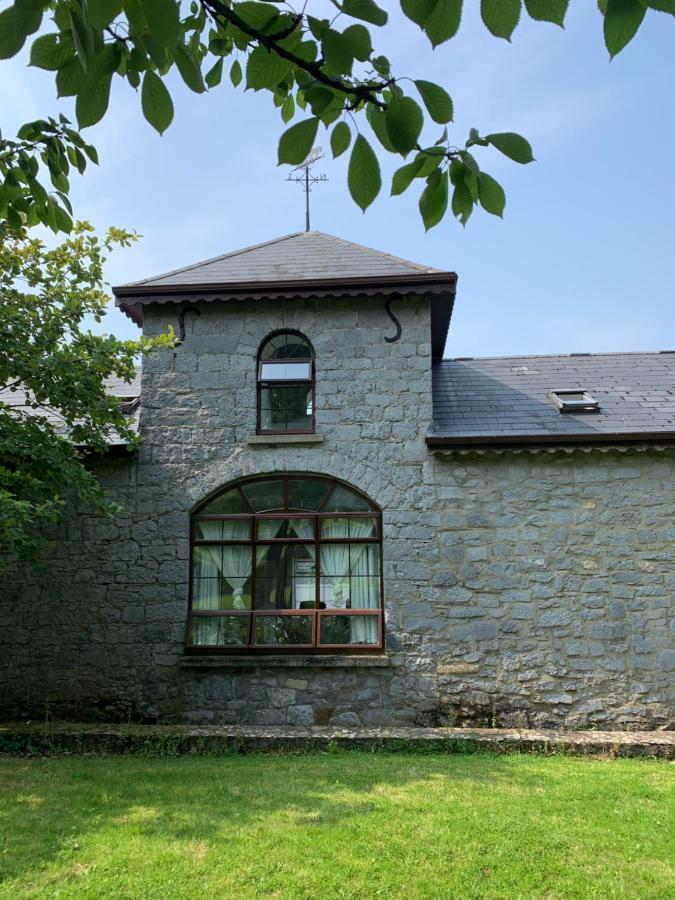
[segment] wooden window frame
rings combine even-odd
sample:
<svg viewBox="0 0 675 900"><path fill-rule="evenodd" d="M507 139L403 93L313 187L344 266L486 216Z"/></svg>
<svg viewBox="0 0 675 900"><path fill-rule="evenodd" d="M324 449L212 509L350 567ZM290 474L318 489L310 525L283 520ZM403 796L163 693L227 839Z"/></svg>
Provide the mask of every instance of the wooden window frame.
<svg viewBox="0 0 675 900"><path fill-rule="evenodd" d="M256 434L261 435L290 435L313 434L316 430L316 396L315 353L311 343L306 336L297 330L289 329L282 329L274 331L267 335L258 350L256 368ZM312 419L310 427L303 429L268 429L262 428L262 389L275 387L300 388L311 390ZM282 335L290 335L301 338L310 349L310 355L306 357L288 358L288 363L310 363L310 379L287 380L262 379L262 367L264 363L274 363L276 360L267 360L262 358L263 351L270 341Z"/></svg>
<svg viewBox="0 0 675 900"><path fill-rule="evenodd" d="M226 486L203 503L192 513L190 523L189 594L185 641L186 653L197 655L292 655L370 654L384 650L384 601L382 511L360 491L347 483L325 476L297 473L247 478ZM321 608L321 569L320 552L321 544L373 544L379 547L379 607L372 609ZM314 547L315 571L314 609L256 609L256 560L258 546L283 545L305 545ZM193 610L194 570L193 551L196 546L251 546L250 610ZM260 617L299 616L312 617L312 644L259 645L254 642L255 624ZM246 645L202 645L190 643L193 619L203 617L227 617L244 616L248 618L248 639ZM370 644L320 644L321 621L328 616L377 616L377 642ZM258 538L259 520L274 519L313 519L313 538ZM254 482L282 480L284 509L255 511L241 488ZM334 518L347 519L374 519L376 533L368 538L321 538L321 521ZM329 487L316 510L289 508L288 483L295 480L325 481ZM250 522L248 539L203 540L195 538L196 524L205 521L228 521L245 520ZM233 487L238 489L251 511L243 513L210 515L200 513L208 504ZM366 511L340 512L324 510L337 487L345 487L362 498L371 508Z"/></svg>

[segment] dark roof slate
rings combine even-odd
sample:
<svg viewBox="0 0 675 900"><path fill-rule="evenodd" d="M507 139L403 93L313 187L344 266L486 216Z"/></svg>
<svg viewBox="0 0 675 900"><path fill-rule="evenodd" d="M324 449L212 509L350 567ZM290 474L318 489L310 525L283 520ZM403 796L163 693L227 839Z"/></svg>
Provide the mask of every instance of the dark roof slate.
<svg viewBox="0 0 675 900"><path fill-rule="evenodd" d="M281 283L323 279L403 277L425 274L447 274L441 270L419 264L317 231L294 233L206 260L166 273L122 286L116 290L134 286L162 287L195 286L207 284Z"/></svg>
<svg viewBox="0 0 675 900"><path fill-rule="evenodd" d="M613 353L441 360L433 367L433 424L427 439L429 444L466 444L524 442L619 440L649 435L675 438L675 352L650 353ZM599 402L599 413L559 413L546 394L556 389L585 390Z"/></svg>

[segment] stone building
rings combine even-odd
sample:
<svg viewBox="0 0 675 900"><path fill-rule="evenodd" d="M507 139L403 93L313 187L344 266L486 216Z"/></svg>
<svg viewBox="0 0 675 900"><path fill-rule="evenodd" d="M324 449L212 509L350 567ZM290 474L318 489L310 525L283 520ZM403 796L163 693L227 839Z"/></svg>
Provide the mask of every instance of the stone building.
<svg viewBox="0 0 675 900"><path fill-rule="evenodd" d="M312 231L282 238L114 290L119 307L151 336L173 326L183 342L146 360L137 385L113 387L122 396L140 396L141 449L134 455L119 447L95 463L100 479L125 511L113 520L73 509L45 551L44 568L5 583L0 604L0 696L3 716L152 721L281 724L443 724L662 727L671 721L675 656L671 618L675 588L675 356L672 352L443 360L457 277Z"/></svg>

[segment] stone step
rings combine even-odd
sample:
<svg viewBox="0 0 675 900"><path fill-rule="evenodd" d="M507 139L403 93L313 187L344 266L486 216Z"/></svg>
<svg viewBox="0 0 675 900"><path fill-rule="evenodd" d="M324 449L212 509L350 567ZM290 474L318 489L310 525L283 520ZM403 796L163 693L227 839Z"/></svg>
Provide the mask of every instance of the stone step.
<svg viewBox="0 0 675 900"><path fill-rule="evenodd" d="M352 749L395 751L470 752L475 751L555 753L675 759L675 731L566 731L539 729L383 727L369 728L234 725L206 726L172 725L143 725L11 722L0 724L0 753L28 754L73 753L134 753L154 755L207 754L266 751L304 752L313 750Z"/></svg>

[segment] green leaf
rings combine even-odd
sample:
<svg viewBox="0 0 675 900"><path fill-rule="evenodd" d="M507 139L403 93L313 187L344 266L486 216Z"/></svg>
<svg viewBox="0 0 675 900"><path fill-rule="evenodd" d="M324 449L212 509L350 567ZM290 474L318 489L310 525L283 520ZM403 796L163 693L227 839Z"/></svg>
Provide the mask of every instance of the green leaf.
<svg viewBox="0 0 675 900"><path fill-rule="evenodd" d="M285 131L281 136L278 147L278 164L285 164L298 165L306 159L310 152L315 139L319 122L319 118L311 117L295 124Z"/></svg>
<svg viewBox="0 0 675 900"><path fill-rule="evenodd" d="M102 29L106 27L122 12L123 4L123 0L88 0L87 7L89 18L93 26L98 29Z"/></svg>
<svg viewBox="0 0 675 900"><path fill-rule="evenodd" d="M451 98L444 88L434 83L416 79L415 84L420 94L430 116L434 121L440 124L445 124L452 121L453 117L453 104Z"/></svg>
<svg viewBox="0 0 675 900"><path fill-rule="evenodd" d="M289 95L282 101L281 108L281 115L282 121L286 124L293 118L295 111L295 103L293 97Z"/></svg>
<svg viewBox="0 0 675 900"><path fill-rule="evenodd" d="M481 0L481 16L485 25L494 36L509 40L518 23L521 12L521 0Z"/></svg>
<svg viewBox="0 0 675 900"><path fill-rule="evenodd" d="M241 65L239 61L235 60L232 65L230 71L230 78L232 83L235 88L241 83L243 75Z"/></svg>
<svg viewBox="0 0 675 900"><path fill-rule="evenodd" d="M520 135L513 133L496 133L485 136L485 140L509 158L519 163L524 164L534 161L531 147L528 141Z"/></svg>
<svg viewBox="0 0 675 900"><path fill-rule="evenodd" d="M455 36L460 26L463 6L463 0L401 0L401 6L404 12L410 19L418 24L427 35L433 47L437 46Z"/></svg>
<svg viewBox="0 0 675 900"><path fill-rule="evenodd" d="M57 71L56 75L57 97L76 96L86 81L86 75L77 57L73 56L69 62Z"/></svg>
<svg viewBox="0 0 675 900"><path fill-rule="evenodd" d="M7 59L16 55L24 45L26 38L34 29L29 31L24 26L23 28L15 5L10 7L0 12L0 59Z"/></svg>
<svg viewBox="0 0 675 900"><path fill-rule="evenodd" d="M675 16L675 0L642 0L643 5L649 8L666 13L668 13Z"/></svg>
<svg viewBox="0 0 675 900"><path fill-rule="evenodd" d="M566 13L569 6L569 0L524 0L527 11L530 17L535 20L551 22L563 27Z"/></svg>
<svg viewBox="0 0 675 900"><path fill-rule="evenodd" d="M644 17L646 10L640 0L607 0L607 9L604 20L604 33L605 43L611 58L615 56L632 40L640 26Z"/></svg>
<svg viewBox="0 0 675 900"><path fill-rule="evenodd" d="M350 50L348 42L344 40L343 35L336 31L329 29L324 34L322 45L323 55L326 61L328 69L335 73L339 74L350 75L352 70L354 58Z"/></svg>
<svg viewBox="0 0 675 900"><path fill-rule="evenodd" d="M367 106L366 116L371 127L381 145L389 152L393 153L397 152L390 139L387 129L385 113L380 109L372 105Z"/></svg>
<svg viewBox="0 0 675 900"><path fill-rule="evenodd" d="M178 41L180 29L179 7L175 0L141 0L142 8L151 34L158 43L167 49L173 49Z"/></svg>
<svg viewBox="0 0 675 900"><path fill-rule="evenodd" d="M94 73L85 79L78 92L76 102L76 114L78 122L80 128L88 127L95 124L101 120L107 111L109 100L112 72L101 71L100 73Z"/></svg>
<svg viewBox="0 0 675 900"><path fill-rule="evenodd" d="M66 65L73 57L72 45L60 43L58 34L46 34L37 38L31 46L29 65L51 71L55 71Z"/></svg>
<svg viewBox="0 0 675 900"><path fill-rule="evenodd" d="M419 208L425 228L425 232L429 230L440 222L444 216L448 206L448 172L437 169L427 179L427 184L420 198Z"/></svg>
<svg viewBox="0 0 675 900"><path fill-rule="evenodd" d="M337 158L348 149L351 139L351 131L346 122L339 122L334 127L331 134L330 141L333 158Z"/></svg>
<svg viewBox="0 0 675 900"><path fill-rule="evenodd" d="M178 69L185 84L195 93L203 93L205 89L200 66L194 54L191 49L180 42L175 45L175 61ZM222 57L218 62L222 62Z"/></svg>
<svg viewBox="0 0 675 900"><path fill-rule="evenodd" d="M424 163L424 159L420 153L415 160L397 169L393 176L392 180L391 195L394 196L399 195L404 192L418 175Z"/></svg>
<svg viewBox="0 0 675 900"><path fill-rule="evenodd" d="M388 22L388 14L383 10L372 0L344 0L342 7L343 12L349 16L363 20L379 26L383 26Z"/></svg>
<svg viewBox="0 0 675 900"><path fill-rule="evenodd" d="M452 210L454 214L464 226L473 212L474 204L472 194L463 177L462 172L458 168L456 177L452 179L454 187L452 199ZM460 169L464 171L464 167L460 165Z"/></svg>
<svg viewBox="0 0 675 900"><path fill-rule="evenodd" d="M348 170L348 183L350 194L359 207L364 211L370 206L379 193L381 186L380 167L376 156L366 138L359 134L356 138L351 154Z"/></svg>
<svg viewBox="0 0 675 900"><path fill-rule="evenodd" d="M205 76L205 81L208 88L213 88L220 84L222 77L224 59L221 56Z"/></svg>
<svg viewBox="0 0 675 900"><path fill-rule="evenodd" d="M87 70L95 52L95 37L93 29L90 23L82 14L78 6L69 6L68 11L70 23L70 29L75 50L83 68Z"/></svg>
<svg viewBox="0 0 675 900"><path fill-rule="evenodd" d="M481 205L487 212L497 216L502 217L506 202L505 194L500 184L485 172L479 172L477 176L478 184L478 197Z"/></svg>
<svg viewBox="0 0 675 900"><path fill-rule="evenodd" d="M367 60L372 52L372 42L370 33L365 26L358 24L354 24L345 29L342 35L353 57L361 61Z"/></svg>
<svg viewBox="0 0 675 900"><path fill-rule="evenodd" d="M264 89L274 89L287 77L290 66L288 62L276 54L272 53L262 46L258 46L249 55L246 68L247 87L256 91Z"/></svg>
<svg viewBox="0 0 675 900"><path fill-rule="evenodd" d="M174 110L172 99L165 85L155 72L149 70L144 74L141 93L141 101L143 113L146 119L160 134L164 133L173 120Z"/></svg>
<svg viewBox="0 0 675 900"><path fill-rule="evenodd" d="M388 104L385 114L385 119L387 130L391 143L397 152L404 156L416 146L423 124L423 114L418 104L410 98L394 96Z"/></svg>

